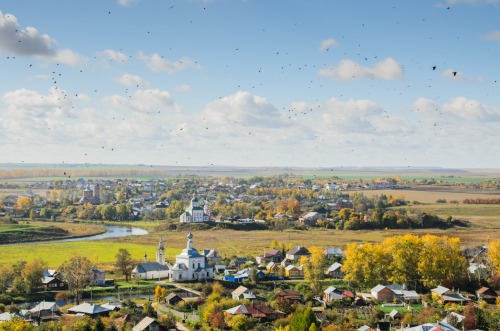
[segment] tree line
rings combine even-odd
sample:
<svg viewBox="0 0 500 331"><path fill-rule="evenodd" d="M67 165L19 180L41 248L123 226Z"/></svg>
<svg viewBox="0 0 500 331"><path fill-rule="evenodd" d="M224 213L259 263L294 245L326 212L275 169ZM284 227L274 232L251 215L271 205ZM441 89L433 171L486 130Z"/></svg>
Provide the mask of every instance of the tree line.
<svg viewBox="0 0 500 331"><path fill-rule="evenodd" d="M462 288L468 277L467 269L468 265L466 258L462 253L460 239L446 236L425 235L421 237L408 234L406 235L387 238L381 244L362 243L364 244L354 243L348 244L344 252L346 257L342 267L345 274L345 279L358 286L365 288L370 288L378 284L406 284L413 287L420 287L431 288L441 285L448 287L458 287ZM489 243L488 257L494 271L500 274L500 240Z"/></svg>

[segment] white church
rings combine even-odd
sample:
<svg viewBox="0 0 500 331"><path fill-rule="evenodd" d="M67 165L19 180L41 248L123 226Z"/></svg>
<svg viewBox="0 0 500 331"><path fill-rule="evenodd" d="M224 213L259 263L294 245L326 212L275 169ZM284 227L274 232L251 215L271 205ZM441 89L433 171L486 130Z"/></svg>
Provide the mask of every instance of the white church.
<svg viewBox="0 0 500 331"><path fill-rule="evenodd" d="M194 246L192 240L193 236L190 232L187 236L187 246L180 254L176 256L176 263L170 268L166 265L165 258L165 250L162 236L160 239L156 255L156 262L147 262L147 254L144 255L144 262L139 264L133 269L132 274L133 278L149 279L154 279L167 278L171 281L181 282L186 281L200 281L208 279L213 279L213 267L207 261L206 257L200 254Z"/></svg>
<svg viewBox="0 0 500 331"><path fill-rule="evenodd" d="M205 201L202 208L201 204L194 193L190 205L183 214L180 215L180 222L183 223L204 222L208 222L210 219L210 209L209 202Z"/></svg>
<svg viewBox="0 0 500 331"><path fill-rule="evenodd" d="M179 282L186 281L213 279L213 267L206 262L205 256L201 255L194 246L192 240L193 236L190 232L187 236L187 246L180 254L176 256L176 264L170 268L170 280Z"/></svg>
<svg viewBox="0 0 500 331"><path fill-rule="evenodd" d="M169 269L165 261L165 250L162 236L160 236L160 239L156 254L156 262L147 262L147 254L144 255L144 262L137 265L132 271L132 277L136 278L147 279L154 279L169 278Z"/></svg>

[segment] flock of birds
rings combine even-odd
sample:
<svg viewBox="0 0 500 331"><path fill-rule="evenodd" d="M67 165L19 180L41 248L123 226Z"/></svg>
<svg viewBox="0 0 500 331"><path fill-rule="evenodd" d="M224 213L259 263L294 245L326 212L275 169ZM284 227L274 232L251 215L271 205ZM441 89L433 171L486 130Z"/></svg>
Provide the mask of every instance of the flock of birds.
<svg viewBox="0 0 500 331"><path fill-rule="evenodd" d="M65 111L68 119L78 116L78 108L77 104L79 93L86 94L84 91L80 92L76 92L70 96L64 88L64 79L63 70L51 70L49 74L52 88L50 90L51 97L57 97L57 101L61 102L59 109ZM314 72L318 70L317 65L304 63L298 64L289 63L281 65L279 68L269 68L261 65L256 67L256 73L257 77L265 75L267 71L277 72L276 70L282 74L295 74L300 77L307 71ZM307 116L317 111L321 110L321 103L316 99L316 106L305 109L301 109L289 107L282 107L281 110L284 117L292 120L303 116ZM123 92L125 99L134 100L134 94L132 88L126 87ZM322 84L315 86L315 82L308 78L305 85L308 89L315 88L323 88ZM359 52L355 54L367 62L372 59L376 60L378 55L366 56ZM275 56L288 56L291 51L276 50L272 51ZM185 126L168 129L171 134L177 132L178 135L184 131ZM248 83L247 88L265 87L262 82ZM117 146L100 146L100 150L105 150L109 152L114 152ZM149 110L144 113L151 115L161 115L161 110ZM121 117L113 116L112 121L127 121L127 117ZM95 56L93 60L102 61L111 61L111 60ZM244 122L233 121L235 126L246 126ZM87 78L84 68L79 68L78 72ZM17 56L7 55L6 60L15 60ZM450 73L456 78L459 73L456 69ZM386 118L390 118L389 113L384 110L382 115ZM135 84L135 90L143 89L141 84ZM233 48L235 52L241 52L242 46ZM438 65L428 68L433 71L438 70ZM146 36L151 35L151 30L145 30ZM98 89L92 89L95 96L99 93ZM29 68L34 69L38 67L30 63ZM244 84L237 84L236 87L240 90ZM167 9L175 10L176 6L172 5ZM252 136L252 131L246 130L248 136ZM107 15L112 15L112 11L107 11ZM87 157L90 152L85 152L84 156ZM129 59L133 59L133 55L128 55ZM205 126L205 130L209 130L209 126ZM324 51L330 52L330 47ZM55 63L57 69L60 63ZM267 29L260 29L263 33ZM450 11L450 6L445 8ZM48 126L46 130L52 130ZM314 138L320 138L317 134ZM226 68L231 69L227 64ZM224 99L220 95L219 99ZM352 148L351 152L356 152ZM434 127L438 126L435 122ZM322 65L326 67L327 63ZM15 34L19 31L16 29ZM17 42L21 43L22 39ZM202 10L206 10L205 6Z"/></svg>

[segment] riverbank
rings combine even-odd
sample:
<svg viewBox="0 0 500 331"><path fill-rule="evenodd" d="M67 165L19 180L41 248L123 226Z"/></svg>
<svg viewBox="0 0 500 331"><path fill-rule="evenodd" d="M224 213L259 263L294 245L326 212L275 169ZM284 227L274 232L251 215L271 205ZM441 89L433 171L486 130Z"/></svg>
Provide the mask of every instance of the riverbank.
<svg viewBox="0 0 500 331"><path fill-rule="evenodd" d="M4 224L0 223L0 245L42 242L67 239L72 239L89 237L106 233L106 228L101 225L58 222L26 221L20 221L16 224Z"/></svg>

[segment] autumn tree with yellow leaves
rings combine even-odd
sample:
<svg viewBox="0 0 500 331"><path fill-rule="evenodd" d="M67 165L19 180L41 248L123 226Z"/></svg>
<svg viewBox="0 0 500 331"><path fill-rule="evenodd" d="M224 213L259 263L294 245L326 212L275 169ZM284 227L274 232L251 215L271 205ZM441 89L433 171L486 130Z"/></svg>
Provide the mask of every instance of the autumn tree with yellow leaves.
<svg viewBox="0 0 500 331"><path fill-rule="evenodd" d="M409 284L420 283L428 287L435 287L446 281L457 281L465 274L467 263L460 250L460 239L443 236L426 235L422 237L408 235L392 237L379 244L349 244L344 252L346 256L342 269L345 273L344 279L364 287L372 287L378 284L390 283L404 283Z"/></svg>
<svg viewBox="0 0 500 331"><path fill-rule="evenodd" d="M304 270L304 279L309 282L311 288L313 293L317 294L321 292L321 280L324 279L324 267L326 259L325 255L323 253L323 249L318 247L310 247L309 250L311 254L310 258L303 257L300 262L303 264Z"/></svg>
<svg viewBox="0 0 500 331"><path fill-rule="evenodd" d="M496 240L498 241L493 241L489 243L488 250L488 258L492 267L493 271L497 274L500 274L500 240Z"/></svg>

